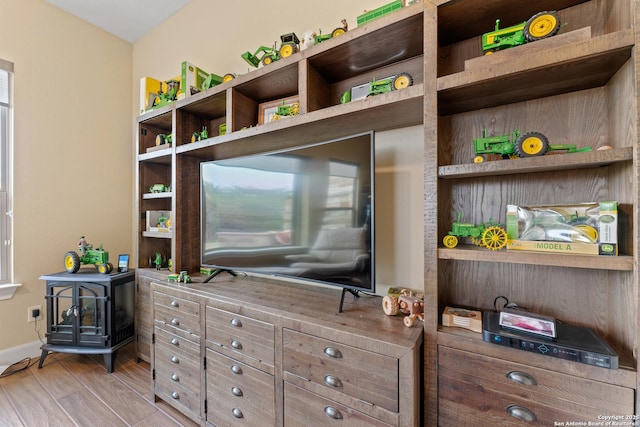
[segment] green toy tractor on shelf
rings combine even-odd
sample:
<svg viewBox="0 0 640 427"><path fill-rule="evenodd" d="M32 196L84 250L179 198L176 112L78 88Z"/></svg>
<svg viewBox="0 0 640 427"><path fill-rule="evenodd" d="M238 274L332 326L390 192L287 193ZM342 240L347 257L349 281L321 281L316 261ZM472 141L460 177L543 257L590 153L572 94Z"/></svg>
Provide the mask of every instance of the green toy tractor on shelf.
<svg viewBox="0 0 640 427"><path fill-rule="evenodd" d="M551 151L558 151L562 150L568 153L584 152L591 151L591 147L585 147L578 149L576 145L570 144L549 144L548 138L540 132L533 132L521 133L520 130L515 130L509 134L497 136L489 136L486 127L483 131L483 136L473 140L475 157L473 159L473 163L483 163L486 159L485 155L491 154L498 155L505 159L516 157L524 158L528 157L541 156Z"/></svg>
<svg viewBox="0 0 640 427"><path fill-rule="evenodd" d="M558 33L561 25L558 17L556 11L545 11L536 14L525 22L507 28L499 29L500 19L496 20L494 31L483 34L482 39L482 48L485 55L501 50L550 37Z"/></svg>
<svg viewBox="0 0 640 427"><path fill-rule="evenodd" d="M497 224L492 221L480 224L465 223L461 222L461 211L457 216L457 221L452 223L451 229L443 239L444 246L451 249L457 247L460 238L470 238L473 243L477 246L484 247L494 251L499 250L505 247L507 243L507 232L501 224Z"/></svg>
<svg viewBox="0 0 640 427"><path fill-rule="evenodd" d="M100 274L108 274L112 272L113 266L109 261L109 253L103 249L102 244L96 249L94 249L93 245L86 242L84 236L82 236L78 244L79 255L76 251L69 251L64 254L64 262L65 270L69 273L75 273L80 269L81 265L85 265L94 264Z"/></svg>
<svg viewBox="0 0 640 427"><path fill-rule="evenodd" d="M249 50L240 56L250 65L257 68L261 62L265 66L271 63L287 57L299 51L300 40L295 33L288 33L280 36L281 41L281 45L279 49L276 48L276 41L273 47L261 46L252 54Z"/></svg>

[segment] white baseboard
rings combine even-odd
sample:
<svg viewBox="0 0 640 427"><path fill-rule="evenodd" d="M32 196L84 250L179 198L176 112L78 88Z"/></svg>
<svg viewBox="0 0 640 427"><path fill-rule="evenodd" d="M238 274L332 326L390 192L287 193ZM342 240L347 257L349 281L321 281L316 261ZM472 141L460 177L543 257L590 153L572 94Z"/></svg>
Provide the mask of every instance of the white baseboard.
<svg viewBox="0 0 640 427"><path fill-rule="evenodd" d="M0 373L4 372L7 367L26 358L39 357L41 353L40 349L42 342L38 340L0 351Z"/></svg>

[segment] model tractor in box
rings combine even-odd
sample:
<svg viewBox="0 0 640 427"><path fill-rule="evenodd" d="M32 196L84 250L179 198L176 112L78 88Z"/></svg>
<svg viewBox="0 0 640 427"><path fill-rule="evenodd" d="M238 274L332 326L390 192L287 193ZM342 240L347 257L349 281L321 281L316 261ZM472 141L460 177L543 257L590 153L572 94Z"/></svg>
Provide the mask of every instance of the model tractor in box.
<svg viewBox="0 0 640 427"><path fill-rule="evenodd" d="M282 105L278 106L276 113L272 117L271 121L279 120L283 117L291 116L299 114L299 102L295 102L289 105Z"/></svg>
<svg viewBox="0 0 640 427"><path fill-rule="evenodd" d="M461 222L461 211L457 216L457 221L452 223L451 229L443 239L444 246L448 248L455 248L458 244L460 238L470 238L473 243L477 246L484 247L494 251L499 250L505 247L507 243L507 233L503 226L495 223L491 220L488 222L480 224L465 223Z"/></svg>
<svg viewBox="0 0 640 427"><path fill-rule="evenodd" d="M576 145L570 144L549 144L548 138L540 132L533 132L521 133L520 130L516 130L509 134L497 136L489 136L486 127L481 138L474 139L474 163L481 163L487 160L485 156L490 154L500 156L504 159L518 157L523 158L528 157L541 156L550 151L563 151L571 153L591 151L591 147L586 147L578 149Z"/></svg>
<svg viewBox="0 0 640 427"><path fill-rule="evenodd" d="M536 14L525 22L510 27L499 29L500 19L496 20L494 31L483 34L482 39L482 48L485 55L501 50L550 37L558 33L561 25L558 17L556 11L545 11Z"/></svg>
<svg viewBox="0 0 640 427"><path fill-rule="evenodd" d="M107 251L103 250L102 244L95 250L92 244L87 243L83 235L78 244L78 250L79 254L75 251L68 251L64 256L64 262L65 270L69 273L75 273L80 269L81 265L85 265L94 264L99 273L108 274L113 270L113 266L109 261L109 255Z"/></svg>
<svg viewBox="0 0 640 427"><path fill-rule="evenodd" d="M161 88L154 99L153 104L151 108L159 108L168 105L168 104L177 100L180 89L180 81L176 80L170 80L166 82L167 88L167 93L163 92Z"/></svg>

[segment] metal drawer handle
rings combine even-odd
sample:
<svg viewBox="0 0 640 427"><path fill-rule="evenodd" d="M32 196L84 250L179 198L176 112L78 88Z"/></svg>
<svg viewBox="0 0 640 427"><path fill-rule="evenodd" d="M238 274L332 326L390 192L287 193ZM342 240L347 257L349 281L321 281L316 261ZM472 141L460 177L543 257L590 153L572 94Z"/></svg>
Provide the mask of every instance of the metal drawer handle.
<svg viewBox="0 0 640 427"><path fill-rule="evenodd" d="M521 371L511 371L506 374L507 378L512 381L521 384L529 386L537 385L535 378L529 374Z"/></svg>
<svg viewBox="0 0 640 427"><path fill-rule="evenodd" d="M172 356L171 358L171 362L176 363L176 364L179 363L179 358L176 356Z"/></svg>
<svg viewBox="0 0 640 427"><path fill-rule="evenodd" d="M325 383L329 386L337 388L342 387L343 387L343 385L342 381L338 378L332 375L326 375L324 378Z"/></svg>
<svg viewBox="0 0 640 427"><path fill-rule="evenodd" d="M233 395L239 397L243 396L243 393L241 389L237 387L233 386L235 387L232 387L231 391Z"/></svg>
<svg viewBox="0 0 640 427"><path fill-rule="evenodd" d="M179 340L177 338L173 338L171 341L171 344L177 346L179 345Z"/></svg>
<svg viewBox="0 0 640 427"><path fill-rule="evenodd" d="M337 409L333 407L329 406L328 406L324 408L324 412L327 417L338 420L343 418L341 412Z"/></svg>
<svg viewBox="0 0 640 427"><path fill-rule="evenodd" d="M171 324L175 326L178 326L180 323L179 319L175 318L174 317L171 321Z"/></svg>
<svg viewBox="0 0 640 427"><path fill-rule="evenodd" d="M231 323L232 326L237 327L242 327L242 323L240 319L236 318L233 318L230 323Z"/></svg>
<svg viewBox="0 0 640 427"><path fill-rule="evenodd" d="M233 408L232 411L233 416L237 418L243 418L243 414L241 410L237 408Z"/></svg>
<svg viewBox="0 0 640 427"><path fill-rule="evenodd" d="M171 396L172 398L177 400L178 398L179 400L179 395L178 393L174 391L175 392L172 392Z"/></svg>
<svg viewBox="0 0 640 427"><path fill-rule="evenodd" d="M231 370L234 374L238 374L239 375L243 373L242 369L237 365L233 365L231 366Z"/></svg>
<svg viewBox="0 0 640 427"><path fill-rule="evenodd" d="M339 349L337 349L332 347L328 347L324 349L324 353L328 356L334 358L341 358L343 357L342 354Z"/></svg>
<svg viewBox="0 0 640 427"><path fill-rule="evenodd" d="M517 405L511 405L506 408L507 412L512 416L520 420L528 422L533 422L537 420L535 414L530 410L524 407Z"/></svg>
<svg viewBox="0 0 640 427"><path fill-rule="evenodd" d="M179 302L176 300L172 300L170 304L171 306L176 308L179 307Z"/></svg>
<svg viewBox="0 0 640 427"><path fill-rule="evenodd" d="M237 350L241 350L243 348L242 344L238 341L236 340L232 340L231 345L231 347Z"/></svg>

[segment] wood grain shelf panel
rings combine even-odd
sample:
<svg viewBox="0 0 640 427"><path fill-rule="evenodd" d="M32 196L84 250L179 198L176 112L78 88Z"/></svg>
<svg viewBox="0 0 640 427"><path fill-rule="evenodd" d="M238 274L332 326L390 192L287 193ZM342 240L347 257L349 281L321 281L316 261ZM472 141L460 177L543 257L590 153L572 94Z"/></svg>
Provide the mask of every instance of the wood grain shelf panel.
<svg viewBox="0 0 640 427"><path fill-rule="evenodd" d="M634 260L632 256L627 256L623 255L610 257L604 256L527 252L522 251L514 252L506 250L493 252L484 248L480 248L474 246L460 247L451 249L447 248L438 248L438 258L442 260L451 260L474 261L504 263L527 264L534 265L589 269L596 269L626 271L633 271L634 265Z"/></svg>
<svg viewBox="0 0 640 427"><path fill-rule="evenodd" d="M571 169L587 168L604 166L619 162L633 161L633 147L625 147L607 150L576 153L549 154L544 156L518 159L490 161L485 162L442 166L438 168L438 177L443 179L476 177L532 173Z"/></svg>

